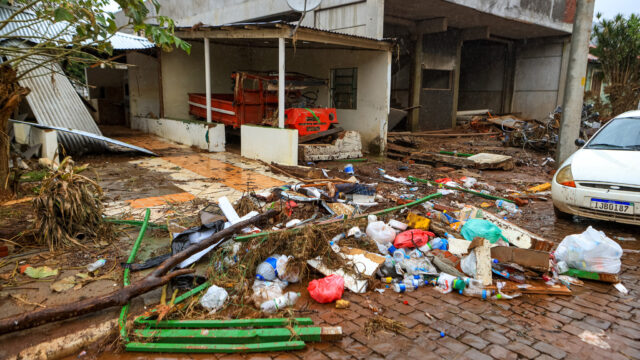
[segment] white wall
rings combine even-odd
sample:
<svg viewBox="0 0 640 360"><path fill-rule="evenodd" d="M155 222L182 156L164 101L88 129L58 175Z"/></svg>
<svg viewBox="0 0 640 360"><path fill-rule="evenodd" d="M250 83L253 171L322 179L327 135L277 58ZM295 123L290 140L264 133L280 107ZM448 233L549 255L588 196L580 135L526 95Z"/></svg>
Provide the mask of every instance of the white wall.
<svg viewBox="0 0 640 360"><path fill-rule="evenodd" d="M168 119L155 119L135 116L137 117L132 117L131 126L132 129L139 130L147 133L151 133L172 141L189 146L195 146L201 149L211 152L224 152L226 139L224 125L220 124L209 126L207 124Z"/></svg>
<svg viewBox="0 0 640 360"><path fill-rule="evenodd" d="M365 147L377 138L386 139L390 85L390 53L381 51L334 49L303 49L299 48L295 51L289 48L286 52L286 71L298 72L325 79L330 79L330 70L334 68L347 68L354 67L358 68L357 97L357 109L337 109L337 116L340 126L347 130L355 130L360 132ZM277 49L252 49L252 63L251 68L257 70L275 70L277 66ZM329 106L329 87L321 90L317 105L322 106Z"/></svg>
<svg viewBox="0 0 640 360"><path fill-rule="evenodd" d="M544 42L532 42L519 46L516 51L516 63L514 85L514 91L512 112L519 113L526 118L543 119L561 103L562 99L566 69L566 61L562 62L565 46L562 41L548 40Z"/></svg>
<svg viewBox="0 0 640 360"><path fill-rule="evenodd" d="M158 90L159 80L158 59L135 51L129 51L127 54L127 63L134 66L129 67L128 82L129 86L130 112L131 116L148 116L149 112L156 116L160 116L159 88Z"/></svg>

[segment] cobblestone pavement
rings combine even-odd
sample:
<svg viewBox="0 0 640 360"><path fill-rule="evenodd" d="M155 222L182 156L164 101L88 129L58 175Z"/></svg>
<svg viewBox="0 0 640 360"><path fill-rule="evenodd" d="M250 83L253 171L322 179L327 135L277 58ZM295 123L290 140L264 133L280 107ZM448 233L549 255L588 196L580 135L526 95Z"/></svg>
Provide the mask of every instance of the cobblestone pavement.
<svg viewBox="0 0 640 360"><path fill-rule="evenodd" d="M223 359L240 358L263 359L375 359L379 358L396 359L594 359L640 359L640 301L636 295L640 290L640 254L624 254L620 278L630 292L625 296L608 284L587 282L584 287L573 286L574 296L531 295L505 301L485 301L453 293L443 295L430 288L421 288L417 291L399 295L388 289L383 294L373 291L363 294L345 293L344 298L351 302L350 309L338 310L329 305L312 304L309 308L318 312L311 315L317 325L342 326L345 337L339 342L307 344L306 350L284 353L218 356ZM364 325L373 314L368 305L380 308L384 316L403 322L409 330L399 334L382 331L371 337L364 335ZM601 339L611 348L605 349L583 342L579 336L586 331L605 334ZM442 330L446 337L439 337ZM429 318L425 313L429 313L434 319Z"/></svg>

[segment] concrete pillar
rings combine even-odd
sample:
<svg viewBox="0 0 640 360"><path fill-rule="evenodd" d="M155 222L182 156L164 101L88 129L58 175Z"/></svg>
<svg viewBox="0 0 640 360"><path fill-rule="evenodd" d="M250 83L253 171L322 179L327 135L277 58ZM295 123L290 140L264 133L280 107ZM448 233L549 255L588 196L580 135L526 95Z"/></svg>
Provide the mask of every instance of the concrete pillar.
<svg viewBox="0 0 640 360"><path fill-rule="evenodd" d="M459 95L459 83L461 71L461 54L464 40L459 39L457 44L456 51L456 62L453 77L453 81L452 85L453 93L452 112L451 117L451 128L455 128L457 124L457 114Z"/></svg>
<svg viewBox="0 0 640 360"><path fill-rule="evenodd" d="M420 130L419 120L420 108L420 101L422 77L423 42L423 33L418 33L416 36L416 42L414 48L414 52L412 60L412 75L409 107L412 108L409 112L409 120L410 130L413 132Z"/></svg>
<svg viewBox="0 0 640 360"><path fill-rule="evenodd" d="M285 127L284 115L285 109L285 39L281 37L278 40L278 125L281 129Z"/></svg>
<svg viewBox="0 0 640 360"><path fill-rule="evenodd" d="M558 166L572 154L576 149L574 141L578 136L580 127L588 53L590 36L595 0L578 0L573 28L568 68L563 101L563 109L556 158L556 163Z"/></svg>
<svg viewBox="0 0 640 360"><path fill-rule="evenodd" d="M204 38L204 43L205 65L205 78L206 106L207 116L206 118L208 123L212 123L211 108L211 90L210 67L210 43L209 38Z"/></svg>

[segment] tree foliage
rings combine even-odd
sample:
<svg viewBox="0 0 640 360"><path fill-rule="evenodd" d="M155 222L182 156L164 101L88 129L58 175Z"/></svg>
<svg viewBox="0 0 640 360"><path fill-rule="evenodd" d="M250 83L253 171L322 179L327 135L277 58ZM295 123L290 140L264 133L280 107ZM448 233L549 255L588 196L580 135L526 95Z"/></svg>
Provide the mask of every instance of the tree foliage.
<svg viewBox="0 0 640 360"><path fill-rule="evenodd" d="M177 48L190 52L190 45L174 35L174 20L165 16L152 16L152 9L157 14L160 7L158 0L114 0L124 12L124 24L117 25L115 13L104 11L110 0L0 0L0 5L9 10L11 15L0 20L0 193L7 187L9 176L9 139L7 134L9 118L30 90L19 86L18 81L33 74L35 70L43 67L50 71L56 71L59 67L52 65L62 63L93 64L97 63L112 64L113 48L109 40L115 33L125 28L133 29L137 33L142 34L166 51Z"/></svg>
<svg viewBox="0 0 640 360"><path fill-rule="evenodd" d="M594 26L592 33L592 39L597 46L590 52L598 57L604 74L604 80L607 84L604 90L610 101L612 116L623 112L637 108L640 97L640 16L634 13L627 18L619 14L610 20L604 19L601 14L597 14L597 22Z"/></svg>

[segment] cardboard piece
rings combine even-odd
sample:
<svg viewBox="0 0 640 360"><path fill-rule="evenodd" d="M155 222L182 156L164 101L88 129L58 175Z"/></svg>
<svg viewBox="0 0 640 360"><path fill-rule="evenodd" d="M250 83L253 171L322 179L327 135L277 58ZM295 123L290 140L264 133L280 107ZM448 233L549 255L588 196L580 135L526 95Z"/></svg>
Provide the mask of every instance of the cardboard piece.
<svg viewBox="0 0 640 360"><path fill-rule="evenodd" d="M492 280L491 253L490 251L491 243L487 240L483 238L477 237L470 243L469 250L474 250L476 257L476 274L475 279L480 280L483 286L488 286L492 284Z"/></svg>
<svg viewBox="0 0 640 360"><path fill-rule="evenodd" d="M518 226L487 211L483 211L483 215L484 219L490 221L500 228L504 236L508 239L510 244L519 248L528 249L532 248L536 250L548 251L553 247L553 243Z"/></svg>
<svg viewBox="0 0 640 360"><path fill-rule="evenodd" d="M345 287L355 293L366 293L369 281L360 278L370 278L384 262L385 257L359 249L342 247L342 251L339 255L354 264L357 270L362 275L358 278L340 269L332 270L327 268L322 262L322 258L318 257L307 261L309 265L321 273L326 276L333 274L341 275L345 282Z"/></svg>
<svg viewBox="0 0 640 360"><path fill-rule="evenodd" d="M501 263L515 263L519 265L539 271L545 272L549 270L549 253L541 251L532 250L501 246L498 246L491 248L491 258L497 259Z"/></svg>

